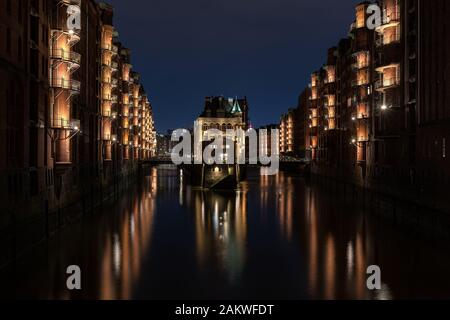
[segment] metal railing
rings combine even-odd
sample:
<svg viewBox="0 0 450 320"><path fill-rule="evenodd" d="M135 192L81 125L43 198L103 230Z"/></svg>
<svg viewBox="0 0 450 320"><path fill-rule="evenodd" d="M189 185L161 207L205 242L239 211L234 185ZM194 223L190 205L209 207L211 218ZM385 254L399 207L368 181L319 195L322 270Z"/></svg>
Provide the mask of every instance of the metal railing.
<svg viewBox="0 0 450 320"><path fill-rule="evenodd" d="M400 77L392 77L390 78L380 79L375 82L375 89L377 90L391 87L398 86L400 83Z"/></svg>
<svg viewBox="0 0 450 320"><path fill-rule="evenodd" d="M64 129L69 129L71 128L70 124L70 120L62 118L54 118L50 120L51 127L53 128Z"/></svg>
<svg viewBox="0 0 450 320"><path fill-rule="evenodd" d="M54 59L60 59L65 61L69 61L73 63L80 64L81 62L81 56L79 53L71 51L67 51L61 48L59 49L55 48L51 49L51 57Z"/></svg>
<svg viewBox="0 0 450 320"><path fill-rule="evenodd" d="M75 5L80 6L81 4L81 0L60 0L61 3L68 5Z"/></svg>
<svg viewBox="0 0 450 320"><path fill-rule="evenodd" d="M399 22L400 20L400 11L398 7L399 6L395 6L389 10L385 9L383 10L382 15L382 21L383 25L389 24L393 22Z"/></svg>
<svg viewBox="0 0 450 320"><path fill-rule="evenodd" d="M67 119L59 116L54 118L50 119L50 126L54 129L73 130L79 130L80 128L80 120L72 119Z"/></svg>
<svg viewBox="0 0 450 320"><path fill-rule="evenodd" d="M76 92L80 92L81 86L81 82L76 80L69 80L61 78L53 78L51 82L52 87L64 89L69 90Z"/></svg>
<svg viewBox="0 0 450 320"><path fill-rule="evenodd" d="M102 49L105 50L110 51L116 54L118 53L118 47L114 45L110 44L102 44Z"/></svg>
<svg viewBox="0 0 450 320"><path fill-rule="evenodd" d="M399 33L395 33L386 36L382 36L377 39L376 39L375 43L377 47L380 47L388 45L393 43L397 43L400 42L401 37Z"/></svg>
<svg viewBox="0 0 450 320"><path fill-rule="evenodd" d="M367 83L369 82L365 79L360 79L358 80L352 80L351 85L353 87L361 86L369 84Z"/></svg>
<svg viewBox="0 0 450 320"><path fill-rule="evenodd" d="M359 62L353 63L352 66L351 66L353 70L359 70L364 69L369 67L369 65L368 61L364 61L363 63Z"/></svg>

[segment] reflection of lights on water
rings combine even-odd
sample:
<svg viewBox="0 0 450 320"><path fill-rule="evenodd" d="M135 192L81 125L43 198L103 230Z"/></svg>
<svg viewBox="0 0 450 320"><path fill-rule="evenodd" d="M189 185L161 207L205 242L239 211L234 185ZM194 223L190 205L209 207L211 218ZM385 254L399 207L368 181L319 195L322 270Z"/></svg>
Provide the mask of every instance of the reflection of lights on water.
<svg viewBox="0 0 450 320"><path fill-rule="evenodd" d="M205 205L203 200L201 204L202 221L202 225L204 228L205 224Z"/></svg>
<svg viewBox="0 0 450 320"><path fill-rule="evenodd" d="M347 271L349 276L351 276L353 274L354 262L354 251L352 242L349 242L347 246Z"/></svg>
<svg viewBox="0 0 450 320"><path fill-rule="evenodd" d="M391 291L388 285L386 284L382 284L381 289L381 290L376 291L376 300L391 300L393 299Z"/></svg>
<svg viewBox="0 0 450 320"><path fill-rule="evenodd" d="M135 230L135 226L134 215L131 215L130 220L130 227L132 238L133 240L134 238Z"/></svg>
<svg viewBox="0 0 450 320"><path fill-rule="evenodd" d="M218 201L216 200L214 205L214 209L213 218L215 232L218 233L219 229L219 214Z"/></svg>
<svg viewBox="0 0 450 320"><path fill-rule="evenodd" d="M183 185L183 181L181 179L180 183L179 194L179 202L180 206L183 206L184 202L183 195L184 189Z"/></svg>
<svg viewBox="0 0 450 320"><path fill-rule="evenodd" d="M119 235L118 234L114 234L113 254L114 268L117 277L118 276L120 275L121 261L121 251Z"/></svg>

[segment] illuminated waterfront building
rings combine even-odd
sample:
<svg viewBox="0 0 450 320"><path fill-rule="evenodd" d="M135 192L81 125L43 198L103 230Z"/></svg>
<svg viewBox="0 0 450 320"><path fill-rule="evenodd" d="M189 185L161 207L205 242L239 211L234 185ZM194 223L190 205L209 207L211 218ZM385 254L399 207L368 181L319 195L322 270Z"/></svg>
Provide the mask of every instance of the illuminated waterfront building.
<svg viewBox="0 0 450 320"><path fill-rule="evenodd" d="M83 203L84 207L94 205L102 199L119 179L131 176L137 171L138 161L153 156L156 151L156 139L152 107L138 76L131 70L130 52L118 42L118 34L113 25L113 7L91 0L22 0L18 1L0 0L0 81L5 85L0 87L0 126L2 134L0 139L1 203L0 228L7 229L13 219L18 227L31 222L31 238L38 239L64 222L64 216L57 224L52 213L73 203ZM42 216L48 216L47 226L43 227ZM27 239L17 250L27 245ZM129 94L126 100L125 92Z"/></svg>
<svg viewBox="0 0 450 320"><path fill-rule="evenodd" d="M195 146L196 154L198 156L203 154L205 144L209 144L209 141L218 136L216 134L210 135L207 130L218 130L223 138L226 139L237 142L235 147L236 149L235 156L238 157L246 150L246 144L243 138L236 135L238 129L245 133L249 126L248 119L248 103L246 98L242 99L227 98L221 97L206 97L204 110L197 120L196 123L201 135L198 139L202 142ZM236 130L231 135L227 134L227 130ZM228 152L224 152L223 156L227 157ZM227 143L224 140L224 145Z"/></svg>
<svg viewBox="0 0 450 320"><path fill-rule="evenodd" d="M369 2L362 2L355 7L355 21L351 25L348 38L341 40L337 46L329 49L326 63L318 70L312 73L309 86L309 124L304 128L310 131L304 147L310 150L309 156L313 163L313 172L346 180L369 188L382 184L385 191L403 196L421 193L425 202L426 195L442 195L443 202L447 202L442 191L450 178L446 145L450 135L448 111L446 104L450 90L449 85L445 80L448 61L448 26L444 22L447 14L445 1L438 1L431 5L427 1L415 0L383 0L377 2L381 10L381 24L373 30L367 27ZM437 33L438 25L442 30ZM290 147L285 142L285 149ZM424 17L435 17L431 20Z"/></svg>

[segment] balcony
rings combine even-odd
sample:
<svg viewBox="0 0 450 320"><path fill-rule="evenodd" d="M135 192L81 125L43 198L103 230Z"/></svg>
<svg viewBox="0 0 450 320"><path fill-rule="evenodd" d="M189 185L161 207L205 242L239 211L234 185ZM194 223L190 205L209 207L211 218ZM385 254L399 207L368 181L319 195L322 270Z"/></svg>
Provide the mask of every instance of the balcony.
<svg viewBox="0 0 450 320"><path fill-rule="evenodd" d="M375 84L375 90L380 91L382 91L399 86L400 84L400 77L390 77L392 78L379 79Z"/></svg>
<svg viewBox="0 0 450 320"><path fill-rule="evenodd" d="M112 116L111 110L103 110L102 115L103 117L107 118L111 118Z"/></svg>
<svg viewBox="0 0 450 320"><path fill-rule="evenodd" d="M352 64L351 67L353 71L356 71L368 68L369 66L369 65L368 61L363 61L365 62L357 62Z"/></svg>
<svg viewBox="0 0 450 320"><path fill-rule="evenodd" d="M51 128L56 129L67 130L71 130L78 131L80 128L80 120L76 120L74 119L70 120L62 117L58 117L50 120L51 122L50 124Z"/></svg>
<svg viewBox="0 0 450 320"><path fill-rule="evenodd" d="M366 85L368 85L368 81L365 79L359 79L357 80L352 80L351 85L352 87L356 87Z"/></svg>
<svg viewBox="0 0 450 320"><path fill-rule="evenodd" d="M80 30L70 29L72 30L53 30L53 32L56 32L64 34L67 36L67 44L70 46L72 46L80 41L81 37L80 36Z"/></svg>
<svg viewBox="0 0 450 320"><path fill-rule="evenodd" d="M70 6L68 5L74 5L81 6L81 0L60 0L60 3Z"/></svg>
<svg viewBox="0 0 450 320"><path fill-rule="evenodd" d="M118 52L118 47L114 45L110 44L103 44L102 46L102 50L109 51L113 53L113 54L117 54Z"/></svg>
<svg viewBox="0 0 450 320"><path fill-rule="evenodd" d="M76 29L71 30L53 29L51 30L53 41L57 40L60 36L62 34L66 36L67 38L67 45L72 46L80 41L80 30L74 30Z"/></svg>
<svg viewBox="0 0 450 320"><path fill-rule="evenodd" d="M53 78L51 82L52 87L71 91L74 93L79 93L80 91L81 85L80 81L74 80L70 80L59 78Z"/></svg>
<svg viewBox="0 0 450 320"><path fill-rule="evenodd" d="M383 10L382 15L382 22L381 26L378 27L374 30L377 32L382 33L385 29L390 27L394 27L400 24L400 12L399 7L395 6L389 10Z"/></svg>
<svg viewBox="0 0 450 320"><path fill-rule="evenodd" d="M79 53L71 51L67 51L61 48L62 49L52 49L51 52L51 58L66 61L75 64L79 66L81 62L81 56Z"/></svg>
<svg viewBox="0 0 450 320"><path fill-rule="evenodd" d="M382 36L377 39L376 39L375 43L378 48L392 44L395 44L400 42L401 38L400 33L396 33L386 36Z"/></svg>

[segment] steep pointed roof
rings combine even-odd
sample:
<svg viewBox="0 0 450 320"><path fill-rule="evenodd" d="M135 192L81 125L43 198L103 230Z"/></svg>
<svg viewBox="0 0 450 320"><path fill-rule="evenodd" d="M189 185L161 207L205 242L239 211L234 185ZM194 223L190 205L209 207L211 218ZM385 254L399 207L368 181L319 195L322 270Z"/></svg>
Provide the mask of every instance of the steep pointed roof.
<svg viewBox="0 0 450 320"><path fill-rule="evenodd" d="M241 113L242 113L242 110L240 106L237 97L234 101L234 102L231 112L232 114Z"/></svg>

